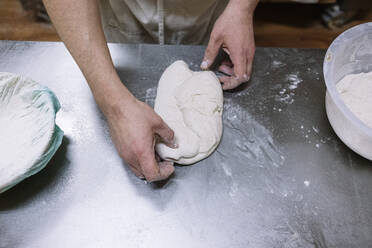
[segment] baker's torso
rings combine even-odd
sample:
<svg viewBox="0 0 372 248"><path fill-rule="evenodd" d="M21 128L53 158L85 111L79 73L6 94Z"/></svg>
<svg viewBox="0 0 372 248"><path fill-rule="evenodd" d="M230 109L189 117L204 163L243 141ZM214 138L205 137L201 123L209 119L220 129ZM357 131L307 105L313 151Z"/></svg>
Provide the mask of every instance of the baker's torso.
<svg viewBox="0 0 372 248"><path fill-rule="evenodd" d="M172 44L204 44L207 42L214 23L227 4L227 0L101 0L101 9L103 25L106 37L109 42L134 43L149 43Z"/></svg>

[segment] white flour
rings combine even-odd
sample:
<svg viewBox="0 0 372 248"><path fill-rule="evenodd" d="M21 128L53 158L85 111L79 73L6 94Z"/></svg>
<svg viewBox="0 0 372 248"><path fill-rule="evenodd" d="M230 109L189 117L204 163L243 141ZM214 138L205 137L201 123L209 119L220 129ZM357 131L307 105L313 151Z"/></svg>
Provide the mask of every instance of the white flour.
<svg viewBox="0 0 372 248"><path fill-rule="evenodd" d="M372 128L372 72L367 73L353 74L345 76L337 85L337 89L340 94L342 99L348 108L363 122L367 125Z"/></svg>

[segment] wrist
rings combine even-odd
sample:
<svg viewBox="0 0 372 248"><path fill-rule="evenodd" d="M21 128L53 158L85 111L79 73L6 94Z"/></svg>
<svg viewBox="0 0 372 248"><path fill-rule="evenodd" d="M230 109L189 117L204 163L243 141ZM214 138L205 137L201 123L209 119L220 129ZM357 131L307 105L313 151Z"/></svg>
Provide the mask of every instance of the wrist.
<svg viewBox="0 0 372 248"><path fill-rule="evenodd" d="M250 16L253 17L253 14L256 7L259 1L260 0L231 0L229 1L229 5L231 5L236 6L239 10L243 11Z"/></svg>
<svg viewBox="0 0 372 248"><path fill-rule="evenodd" d="M97 93L93 93L97 104L103 113L107 118L111 118L119 115L118 114L120 111L120 115L134 103L137 101L137 100L123 84L119 81L103 88Z"/></svg>

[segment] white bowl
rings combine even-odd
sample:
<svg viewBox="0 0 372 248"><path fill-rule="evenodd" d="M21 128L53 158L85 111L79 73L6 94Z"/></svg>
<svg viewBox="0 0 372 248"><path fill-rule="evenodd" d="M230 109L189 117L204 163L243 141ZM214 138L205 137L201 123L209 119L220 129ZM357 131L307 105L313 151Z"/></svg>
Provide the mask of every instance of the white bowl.
<svg viewBox="0 0 372 248"><path fill-rule="evenodd" d="M328 118L334 130L341 140L350 148L354 151L367 159L372 160L372 129L355 116L344 103L335 85L348 74L355 74L372 71L372 22L363 24L358 25L344 32L336 38L328 49L324 59L323 70L327 90L326 95L326 110Z"/></svg>

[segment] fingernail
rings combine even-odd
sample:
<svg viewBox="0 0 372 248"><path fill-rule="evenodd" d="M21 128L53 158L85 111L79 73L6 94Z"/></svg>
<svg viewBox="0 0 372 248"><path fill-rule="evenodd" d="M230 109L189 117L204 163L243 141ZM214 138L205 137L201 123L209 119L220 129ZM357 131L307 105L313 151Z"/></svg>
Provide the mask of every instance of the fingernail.
<svg viewBox="0 0 372 248"><path fill-rule="evenodd" d="M201 66L200 64L201 69L205 70L208 69L208 64L209 64L208 60L204 60L201 64Z"/></svg>
<svg viewBox="0 0 372 248"><path fill-rule="evenodd" d="M247 81L249 80L249 78L247 74L243 74L245 75L243 76L246 82Z"/></svg>

